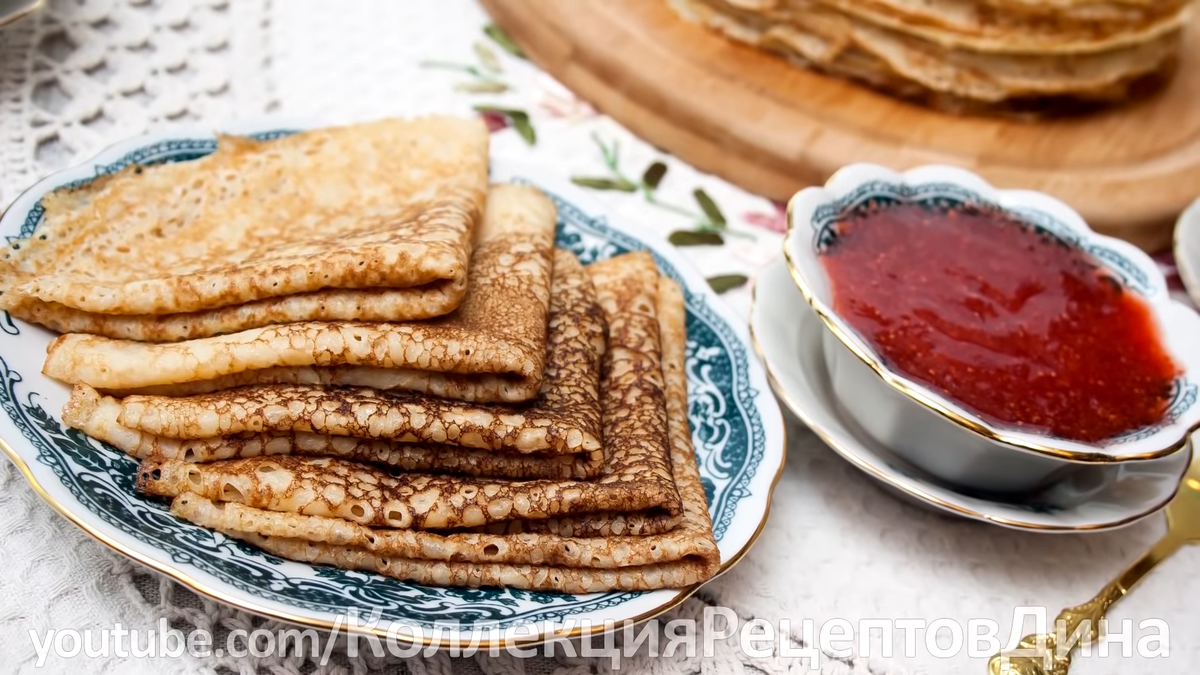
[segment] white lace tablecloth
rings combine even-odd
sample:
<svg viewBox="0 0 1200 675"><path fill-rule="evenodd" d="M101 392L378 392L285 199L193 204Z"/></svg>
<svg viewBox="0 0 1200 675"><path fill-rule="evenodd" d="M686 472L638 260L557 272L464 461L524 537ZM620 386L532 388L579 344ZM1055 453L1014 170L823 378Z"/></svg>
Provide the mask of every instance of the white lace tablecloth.
<svg viewBox="0 0 1200 675"><path fill-rule="evenodd" d="M656 237L711 221L692 196L698 187L712 197L727 223L724 246L690 247L684 253L708 276L751 275L779 252L781 208L667 157L576 99L529 63L508 54L482 34L487 17L470 0L336 3L317 0L52 0L43 11L0 32L0 204L6 204L37 178L150 126L171 121L219 122L271 113L337 122L427 112L471 113L478 104L520 111L529 118L537 143L530 145L508 117L493 115L495 152L554 167L565 175L604 179L637 178L656 160L668 166L654 205L638 193L596 190L612 219L629 219ZM1050 613L1088 598L1163 532L1161 516L1116 532L1091 535L1036 535L941 517L893 500L793 421L789 430L788 466L775 494L772 516L758 544L742 563L671 614L675 617L698 616L707 605L728 606L743 619L826 621L832 619L994 619L1006 627L1016 605L1046 605ZM42 503L7 461L0 466L0 672L34 672L36 653L29 632L58 628L152 627L163 616L176 628L199 627L217 632L274 625L208 601L131 563L91 540ZM45 672L104 673L541 673L577 674L608 671L607 658L451 658L444 654L408 660L341 655L325 666L282 658L142 660L50 658ZM1112 619L1162 618L1170 627L1171 657L1159 660L1079 659L1073 673L1186 673L1200 665L1200 618L1188 610L1200 602L1200 548L1179 552L1114 609ZM731 641L719 644L713 659L636 657L622 662L623 673L807 673L807 664L782 656L750 659ZM823 658L820 671L827 674L984 673L984 662L963 655L941 660L928 655L912 658ZM723 297L744 314L749 308L749 286L729 290ZM615 162L606 162L599 146L620 148Z"/></svg>

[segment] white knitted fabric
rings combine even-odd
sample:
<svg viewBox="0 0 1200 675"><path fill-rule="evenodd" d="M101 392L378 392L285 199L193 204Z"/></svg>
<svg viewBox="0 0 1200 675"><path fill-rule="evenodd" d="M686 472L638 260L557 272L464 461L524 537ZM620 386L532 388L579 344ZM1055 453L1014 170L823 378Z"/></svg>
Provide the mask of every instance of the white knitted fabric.
<svg viewBox="0 0 1200 675"><path fill-rule="evenodd" d="M226 0L55 0L29 18L0 30L0 203L7 204L36 178L94 153L112 141L141 132L151 125L172 121L220 120L245 115L261 115L269 103L269 81L265 71L267 6L262 2L231 3Z"/></svg>
<svg viewBox="0 0 1200 675"><path fill-rule="evenodd" d="M654 160L669 167L655 206L638 194L597 191L593 195L611 219L643 224L647 238L694 227L700 215L691 192L702 187L722 209L732 231L724 246L687 248L684 253L707 275L752 274L779 252L779 208L661 154L577 100L530 64L506 54L481 35L487 17L470 0L338 3L319 0L206 0L66 0L0 32L0 202L4 205L40 176L159 122L181 120L220 121L272 112L337 122L398 114L469 112L476 103L523 109L531 116L539 141L531 148L510 128L493 136L495 152L576 176L609 176L595 140L620 146L619 171L635 179ZM757 545L742 563L663 619L699 617L710 604L732 607L742 620L815 619L907 618L1008 621L1015 605L1047 605L1050 613L1087 599L1162 532L1161 517L1114 533L1072 536L1031 534L941 517L896 501L792 421L787 470L776 491L772 516ZM163 617L174 627L211 629L219 645L230 630L283 627L204 599L106 550L44 505L7 461L0 466L0 672L35 672L30 629L112 627L116 622L146 630ZM331 662L320 666L300 658L139 660L50 660L45 672L97 673L400 674L579 675L610 670L605 657L451 659L446 653L406 660L363 653L349 659L339 645ZM1111 613L1114 619L1160 617L1171 625L1171 658L1159 661L1079 659L1072 673L1184 673L1200 662L1200 619L1187 611L1200 597L1200 550L1186 550L1169 561ZM623 660L621 673L808 673L807 664L783 657L751 659L730 639L717 645L712 659L637 657ZM820 674L984 673L984 663L961 656L943 660L926 655L915 658L822 658ZM481 66L476 41L499 62L506 92L473 93L459 90L477 78L458 70L421 65L423 60ZM750 306L748 286L723 296L742 313Z"/></svg>

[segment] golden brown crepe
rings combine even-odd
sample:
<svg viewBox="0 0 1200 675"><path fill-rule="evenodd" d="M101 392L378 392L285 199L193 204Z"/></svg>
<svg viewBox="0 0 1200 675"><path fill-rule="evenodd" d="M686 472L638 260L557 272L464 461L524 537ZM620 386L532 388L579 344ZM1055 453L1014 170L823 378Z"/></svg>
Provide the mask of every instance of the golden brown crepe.
<svg viewBox="0 0 1200 675"><path fill-rule="evenodd" d="M44 196L45 220L32 237L12 242L0 262L0 309L60 331L92 333L141 340L168 341L227 333L265 325L312 320L335 321L420 319L449 313L463 300L473 228L482 211L487 187L488 133L479 120L431 117L410 120L391 120L305 132L271 141L221 136L217 151L194 161L131 167L78 188L61 188Z"/></svg>
<svg viewBox="0 0 1200 675"><path fill-rule="evenodd" d="M652 457L630 458L635 441L614 438L614 455L629 462L622 473L605 475L594 481L520 481L426 474L391 473L373 465L331 458L313 458L284 455L231 460L203 464L153 458L143 460L138 471L138 489L151 495L173 497L189 492L214 501L233 502L269 511L340 518L366 526L436 531L472 528L512 520L534 521L555 518L574 518L580 521L576 536L594 536L581 518L589 514L628 512L627 521L639 515L657 531L670 530L681 510L664 448L654 448ZM629 529L632 535L648 531L650 526Z"/></svg>
<svg viewBox="0 0 1200 675"><path fill-rule="evenodd" d="M301 322L257 328L227 335L166 344L155 344L77 334L62 335L50 345L43 373L69 383L84 383L101 390L129 391L154 387L153 393L180 395L262 383L311 383L407 390L466 401L525 401L537 395L543 375L555 220L555 206L539 191L529 186L499 185L490 191L478 243L472 256L469 289L460 307L447 316L423 322L391 323Z"/></svg>
<svg viewBox="0 0 1200 675"><path fill-rule="evenodd" d="M406 472L443 473L514 479L589 479L600 475L604 464L604 452L599 450L574 454L508 453L446 445L407 443L301 432L287 434L263 433L201 439L173 439L150 435L122 427L116 420L120 409L107 407L114 399L101 399L98 395L93 399L81 396L75 414L79 416L72 422L65 413L63 421L140 459L153 456L192 462L208 462L228 459L287 454L334 457L382 465ZM92 401L101 405L89 410Z"/></svg>
<svg viewBox="0 0 1200 675"><path fill-rule="evenodd" d="M657 271L649 254L639 252L589 267L608 321L609 336L603 392L605 463L602 475L594 481L509 481L421 474L393 474L372 466L337 459L272 456L199 464L150 456L139 469L138 488L151 494L174 497L189 491L210 500L239 502L251 507L296 514L336 516L367 526L438 530L471 527L511 521L529 521L522 529L567 531L576 536L596 536L625 532L636 534L667 531L676 525L682 512L671 471L660 347L660 311L664 344L684 341L681 297L677 288L664 280L665 290L658 293ZM611 514L621 514L615 533Z"/></svg>
<svg viewBox="0 0 1200 675"><path fill-rule="evenodd" d="M682 15L717 30L734 39L777 53L793 62L837 76L860 80L880 90L948 110L965 112L1040 113L1074 112L1098 103L1120 101L1164 82L1174 71L1190 0L1174 0L1136 24L1122 23L1102 26L1044 17L1018 16L965 0L669 0Z"/></svg>
<svg viewBox="0 0 1200 675"><path fill-rule="evenodd" d="M559 250L556 257L548 330L545 375L538 398L523 404L473 404L420 394L399 394L375 390L286 385L259 385L182 398L158 396L103 397L88 385L76 385L62 415L67 424L141 459L155 454L170 459L201 461L272 454L328 455L356 459L370 457L390 465L433 470L458 463L484 462L469 473L518 477L571 477L577 473L562 474L563 467L590 469L589 476L598 472L602 461L558 460L548 455L597 452L601 448L600 371L606 340L604 320L591 279L571 253ZM489 453L540 453L536 461L492 458L452 450L449 446L481 449ZM545 462L548 469L528 476L515 470ZM437 455L449 452L452 456L440 461ZM488 470L499 462L501 471Z"/></svg>
<svg viewBox="0 0 1200 675"><path fill-rule="evenodd" d="M829 9L854 18L913 37L922 38L947 49L960 49L984 53L1040 55L1095 53L1148 43L1181 29L1187 20L1190 0L1162 0L1156 7L1120 13L1110 19L1075 17L1060 10L1048 10L1036 15L993 7L975 0L779 0L768 9L760 10L764 15L785 20L796 12L808 12L814 8Z"/></svg>
<svg viewBox="0 0 1200 675"><path fill-rule="evenodd" d="M476 533L439 534L401 529L368 527L337 518L280 513L209 499L186 491L172 501L173 514L256 545L271 553L294 560L374 572L426 585L501 586L541 591L584 593L618 590L632 591L685 587L710 579L720 567L720 554L715 542L687 420L687 399L684 365L686 343L682 297L675 283L665 280L660 288L662 312L662 345L672 476L681 498L682 516L678 526L663 535L634 536L572 537L546 533L503 535Z"/></svg>

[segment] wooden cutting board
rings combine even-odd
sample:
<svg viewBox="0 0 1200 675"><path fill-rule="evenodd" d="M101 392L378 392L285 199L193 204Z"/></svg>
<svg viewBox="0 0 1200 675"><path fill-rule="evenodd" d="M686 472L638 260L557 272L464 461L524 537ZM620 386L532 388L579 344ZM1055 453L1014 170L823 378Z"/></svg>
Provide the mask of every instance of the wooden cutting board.
<svg viewBox="0 0 1200 675"><path fill-rule="evenodd" d="M874 162L900 169L927 163L949 163L975 170L1000 187L1036 189L1055 195L1081 212L1096 229L1125 238L1153 252L1169 247L1174 218L1200 193L1200 12L1186 37L1179 75L1166 90L1145 101L1084 117L1033 122L942 114L878 94L862 86L810 72L681 20L662 0L608 0L589 2L554 0L482 0L495 21L547 72L643 138L700 168L764 196L783 201L804 186L821 183L837 168L852 162Z"/></svg>

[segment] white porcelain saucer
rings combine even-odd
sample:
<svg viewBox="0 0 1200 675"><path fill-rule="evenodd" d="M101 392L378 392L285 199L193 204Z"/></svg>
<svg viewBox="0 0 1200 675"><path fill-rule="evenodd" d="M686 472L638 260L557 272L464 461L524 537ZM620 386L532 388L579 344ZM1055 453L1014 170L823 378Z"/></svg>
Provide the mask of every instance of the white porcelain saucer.
<svg viewBox="0 0 1200 675"><path fill-rule="evenodd" d="M1200 199L1197 199L1179 218L1175 232L1174 251L1175 263L1181 279L1193 303L1200 307Z"/></svg>
<svg viewBox="0 0 1200 675"><path fill-rule="evenodd" d="M790 410L837 453L899 495L917 503L966 517L1013 528L1043 531L1078 531L1110 529L1126 525L1156 512L1174 496L1191 458L1191 447L1158 460L1081 467L1069 477L1019 501L1005 501L959 492L929 477L859 431L840 412L832 393L822 351L822 324L794 284L782 258L769 266L757 279L750 323L754 347L766 366L773 389Z"/></svg>

